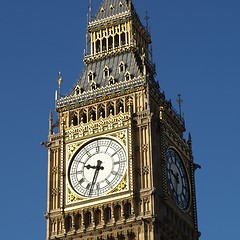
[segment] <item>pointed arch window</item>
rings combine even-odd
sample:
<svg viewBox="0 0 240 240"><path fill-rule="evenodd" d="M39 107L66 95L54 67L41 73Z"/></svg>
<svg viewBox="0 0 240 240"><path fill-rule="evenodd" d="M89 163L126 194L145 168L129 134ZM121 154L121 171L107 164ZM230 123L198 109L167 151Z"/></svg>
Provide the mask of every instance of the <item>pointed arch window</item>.
<svg viewBox="0 0 240 240"><path fill-rule="evenodd" d="M114 46L115 48L119 47L119 36L117 33L114 37Z"/></svg>
<svg viewBox="0 0 240 240"><path fill-rule="evenodd" d="M110 86L111 85L115 83L114 77L112 76L110 76L109 81Z"/></svg>
<svg viewBox="0 0 240 240"><path fill-rule="evenodd" d="M110 51L113 47L113 38L111 35L108 39L108 48Z"/></svg>
<svg viewBox="0 0 240 240"><path fill-rule="evenodd" d="M121 32L121 38L120 36L121 40L121 44L122 46L126 44L126 35L124 31L122 34Z"/></svg>
<svg viewBox="0 0 240 240"><path fill-rule="evenodd" d="M96 52L99 53L100 51L100 40L97 40L96 43Z"/></svg>
<svg viewBox="0 0 240 240"><path fill-rule="evenodd" d="M105 78L109 77L109 69L106 65L103 70L103 77Z"/></svg>
<svg viewBox="0 0 240 240"><path fill-rule="evenodd" d="M119 73L121 73L125 71L125 66L124 62L121 62L119 65Z"/></svg>
<svg viewBox="0 0 240 240"><path fill-rule="evenodd" d="M92 92L94 90L96 90L97 86L96 82L94 81L92 81L91 84L91 88Z"/></svg>
<svg viewBox="0 0 240 240"><path fill-rule="evenodd" d="M131 80L131 74L128 72L126 72L125 77L126 82L127 81Z"/></svg>
<svg viewBox="0 0 240 240"><path fill-rule="evenodd" d="M106 38L103 38L102 43L102 50L105 51L106 51L107 47L107 43Z"/></svg>
<svg viewBox="0 0 240 240"><path fill-rule="evenodd" d="M88 76L88 81L91 82L94 80L94 73L91 71L89 71Z"/></svg>
<svg viewBox="0 0 240 240"><path fill-rule="evenodd" d="M75 95L79 95L81 92L81 90L79 86L78 85L75 89Z"/></svg>

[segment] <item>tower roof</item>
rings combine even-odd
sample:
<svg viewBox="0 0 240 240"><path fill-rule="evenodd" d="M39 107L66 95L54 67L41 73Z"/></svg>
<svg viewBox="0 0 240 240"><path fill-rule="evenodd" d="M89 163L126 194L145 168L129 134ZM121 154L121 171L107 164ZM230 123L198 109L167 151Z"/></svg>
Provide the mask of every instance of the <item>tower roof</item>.
<svg viewBox="0 0 240 240"><path fill-rule="evenodd" d="M104 0L101 5L96 15L95 20L99 20L110 17L116 15L120 14L121 13L129 11L131 7L130 8L131 1L127 0Z"/></svg>
<svg viewBox="0 0 240 240"><path fill-rule="evenodd" d="M130 52L128 53L123 53L123 54L106 58L101 61L95 61L87 65L83 72L82 73L80 78L75 86L79 86L82 90L87 91L91 90L91 87L89 82L88 77L90 71L92 72L94 76L94 80L96 83L98 88L100 88L109 85L109 77L112 76L117 84L118 83L125 81L126 73L129 73L131 78L136 78L140 76L141 76L142 64L141 60L134 53ZM109 75L108 77L104 77L104 68L108 68L109 70ZM123 72L119 71L119 68L122 63L124 66L124 70ZM74 94L74 91L72 91L72 94Z"/></svg>

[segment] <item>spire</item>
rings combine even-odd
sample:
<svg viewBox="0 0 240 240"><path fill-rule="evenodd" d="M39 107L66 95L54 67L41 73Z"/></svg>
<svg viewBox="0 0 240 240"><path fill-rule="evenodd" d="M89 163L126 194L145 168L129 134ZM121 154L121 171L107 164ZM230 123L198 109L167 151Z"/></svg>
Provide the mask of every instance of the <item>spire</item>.
<svg viewBox="0 0 240 240"><path fill-rule="evenodd" d="M61 95L61 85L63 81L61 72L58 72L57 83L58 81L58 88L57 99L60 99Z"/></svg>
<svg viewBox="0 0 240 240"><path fill-rule="evenodd" d="M187 143L188 143L189 148L192 149L192 140L191 133L189 131L188 139Z"/></svg>
<svg viewBox="0 0 240 240"><path fill-rule="evenodd" d="M178 94L178 99L176 101L178 102L179 106L179 113L181 118L183 118L182 107L183 99L181 98L181 94Z"/></svg>

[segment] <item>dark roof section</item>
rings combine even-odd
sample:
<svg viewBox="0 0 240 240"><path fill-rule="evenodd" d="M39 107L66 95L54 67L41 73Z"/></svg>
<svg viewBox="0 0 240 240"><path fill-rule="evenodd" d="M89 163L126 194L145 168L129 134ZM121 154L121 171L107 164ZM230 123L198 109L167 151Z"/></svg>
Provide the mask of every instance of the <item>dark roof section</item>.
<svg viewBox="0 0 240 240"><path fill-rule="evenodd" d="M113 16L130 10L129 5L129 0L104 0L101 5L98 11L94 20L99 20Z"/></svg>
<svg viewBox="0 0 240 240"><path fill-rule="evenodd" d="M77 82L76 84L77 85L84 91L86 91L91 90L91 86L89 80L89 72L92 71L94 75L94 79L92 79L96 82L97 88L100 88L109 85L109 77L104 77L104 69L106 66L109 70L109 76L113 77L116 83L124 81L126 81L125 76L126 73L129 72L131 76L131 78L138 77L142 75L142 62L141 60L136 53L132 52L128 52L126 53L125 53L113 56L97 61L95 61L87 65L85 69L84 69L80 78ZM124 72L120 72L119 69L121 62L125 63L124 64L125 70ZM76 86L75 86L71 94L74 94L74 90Z"/></svg>

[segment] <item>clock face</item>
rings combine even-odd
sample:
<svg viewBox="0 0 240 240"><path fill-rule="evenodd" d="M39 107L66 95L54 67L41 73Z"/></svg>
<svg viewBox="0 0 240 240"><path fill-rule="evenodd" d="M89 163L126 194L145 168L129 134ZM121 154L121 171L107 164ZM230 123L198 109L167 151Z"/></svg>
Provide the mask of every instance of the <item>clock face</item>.
<svg viewBox="0 0 240 240"><path fill-rule="evenodd" d="M99 138L88 143L79 149L77 153L72 160L69 167L69 180L72 187L78 194L87 197L95 197L103 195L109 192L116 187L121 180L124 176L127 168L127 159L126 152L124 148L120 143L115 140L108 138Z"/></svg>
<svg viewBox="0 0 240 240"><path fill-rule="evenodd" d="M189 204L189 195L190 197L188 179L185 169L181 160L178 154L174 149L174 148L170 147L166 152L167 166L167 176L172 196L179 207L179 208L183 210L187 209L187 208Z"/></svg>

